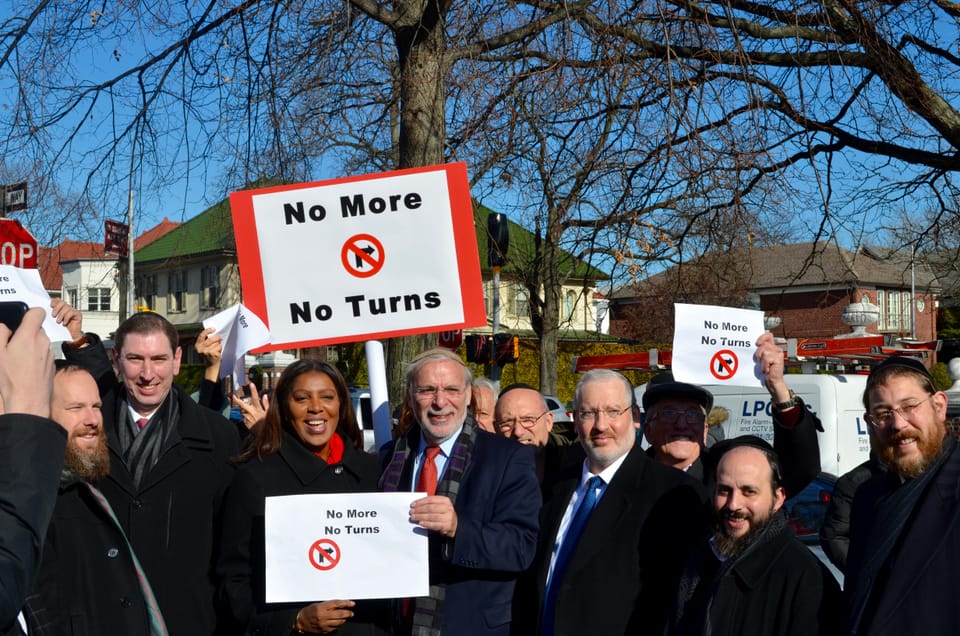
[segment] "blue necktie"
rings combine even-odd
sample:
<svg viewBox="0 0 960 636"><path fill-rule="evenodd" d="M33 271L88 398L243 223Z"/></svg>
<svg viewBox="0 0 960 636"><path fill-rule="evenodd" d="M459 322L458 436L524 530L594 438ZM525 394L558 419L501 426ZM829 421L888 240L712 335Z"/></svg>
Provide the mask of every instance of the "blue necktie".
<svg viewBox="0 0 960 636"><path fill-rule="evenodd" d="M585 495L578 507L571 521L556 558L552 575L547 587L542 615L542 636L553 636L554 630L555 608L558 591L579 539L599 498L598 492L604 483L601 477L593 475L587 483Z"/></svg>

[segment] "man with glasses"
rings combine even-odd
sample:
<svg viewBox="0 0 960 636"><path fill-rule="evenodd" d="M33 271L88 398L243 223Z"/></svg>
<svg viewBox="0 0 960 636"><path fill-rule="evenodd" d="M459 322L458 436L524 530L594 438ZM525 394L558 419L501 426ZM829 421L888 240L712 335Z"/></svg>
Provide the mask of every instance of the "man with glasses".
<svg viewBox="0 0 960 636"><path fill-rule="evenodd" d="M547 636L595 634L658 633L663 628L685 557L706 530L706 508L700 485L685 474L650 460L635 441L640 417L630 382L620 374L606 369L585 372L575 389L574 424L585 459L560 469L541 513L541 534L537 560L524 591L529 594L515 609L524 619L519 632Z"/></svg>
<svg viewBox="0 0 960 636"><path fill-rule="evenodd" d="M467 411L471 400L471 373L456 354L446 349L432 349L421 354L406 368L407 405L416 423L393 444L381 482L382 490L425 492L410 508L410 520L429 532L430 596L410 599L400 605L397 634L486 636L511 634L511 608L516 578L529 567L535 554L541 498L535 473L533 451L500 436L483 433Z"/></svg>
<svg viewBox="0 0 960 636"><path fill-rule="evenodd" d="M960 569L960 454L946 428L947 395L936 388L932 377L920 361L904 357L889 357L872 369L862 398L873 446L888 472L870 478L857 489L852 505L850 546L847 560L846 589L848 616L846 634L956 633L960 620L960 604L950 601L950 591Z"/></svg>
<svg viewBox="0 0 960 636"><path fill-rule="evenodd" d="M538 480L542 483L549 482L551 477L563 462L569 445L565 438L552 433L553 425L553 415L541 393L529 385L518 383L504 388L494 410L494 427L502 435L534 448L536 452L536 464Z"/></svg>
<svg viewBox="0 0 960 636"><path fill-rule="evenodd" d="M673 381L672 375L665 373L652 380L642 399L645 415L644 434L650 445L647 453L658 462L682 470L705 485L707 493L712 493L716 462L714 455L706 446L706 418L713 405L713 394L699 386ZM790 391L785 382L783 350L775 343L772 334L766 333L758 339L754 357L764 378L764 384L771 396L774 431L773 445L782 462L784 487L789 498L801 491L820 472L819 449L816 433L820 423L805 407L801 398Z"/></svg>

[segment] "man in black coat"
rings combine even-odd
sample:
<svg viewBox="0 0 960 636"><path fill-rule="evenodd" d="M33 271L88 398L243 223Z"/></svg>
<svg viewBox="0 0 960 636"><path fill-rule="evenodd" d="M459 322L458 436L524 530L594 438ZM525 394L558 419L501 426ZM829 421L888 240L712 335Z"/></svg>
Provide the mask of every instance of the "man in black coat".
<svg viewBox="0 0 960 636"><path fill-rule="evenodd" d="M95 380L86 370L74 365L64 365L55 375L50 416L68 432L67 453L52 523L47 533L39 568L24 610L31 636L82 634L122 634L130 636L162 636L167 632L149 585L120 525L103 495L91 484L109 473L109 457L103 425L100 397Z"/></svg>
<svg viewBox="0 0 960 636"><path fill-rule="evenodd" d="M17 616L21 609L41 553L41 547L54 507L67 437L64 430L49 418L53 363L49 340L41 329L44 311L35 307L27 312L14 335L6 325L0 324L0 484L4 484L0 491L0 634L21 634Z"/></svg>
<svg viewBox="0 0 960 636"><path fill-rule="evenodd" d="M121 381L117 382L98 336L82 332L79 316L64 323L76 340L63 346L67 359L88 369L98 380L102 396L104 425L110 454L110 475L96 484L111 504L144 568L172 636L212 633L216 627L213 573L216 539L220 534L221 505L235 469L229 460L240 452L238 429L219 414L197 405L173 380L180 367L181 354L176 328L157 313L145 312L132 315L115 332L113 356Z"/></svg>
<svg viewBox="0 0 960 636"><path fill-rule="evenodd" d="M914 633L944 634L955 633L960 622L960 604L950 601L950 592L960 569L960 452L946 428L947 394L938 390L923 363L911 358L889 357L872 369L864 393L865 418L870 428L874 448L888 472L870 478L856 490L851 515L851 535L845 582L848 615L846 634L895 635Z"/></svg>
<svg viewBox="0 0 960 636"><path fill-rule="evenodd" d="M635 442L640 417L630 382L617 372L596 369L582 375L575 392L574 424L586 459L559 470L541 513L541 531L536 562L515 603L517 634L565 635L657 633L663 628L683 564L689 552L707 530L702 485L683 473L649 459Z"/></svg>
<svg viewBox="0 0 960 636"><path fill-rule="evenodd" d="M682 470L704 484L707 494L712 494L717 454L706 448L706 417L713 405L713 395L701 387L676 381L667 373L653 379L643 395L644 419L644 434L650 445L647 453L660 463ZM754 358L764 378L764 384L771 396L774 431L773 446L782 461L783 485L789 498L794 496L810 483L821 470L817 432L820 427L819 421L805 406L801 398L788 389L784 376L784 354L769 332L758 339Z"/></svg>
<svg viewBox="0 0 960 636"><path fill-rule="evenodd" d="M770 445L758 437L743 436L717 443L719 457L714 502L716 529L712 537L702 543L687 565L680 583L669 633L674 636L762 634L766 636L815 636L840 633L840 589L832 575L796 537L788 524L782 507L785 500L785 491L780 482L779 461Z"/></svg>

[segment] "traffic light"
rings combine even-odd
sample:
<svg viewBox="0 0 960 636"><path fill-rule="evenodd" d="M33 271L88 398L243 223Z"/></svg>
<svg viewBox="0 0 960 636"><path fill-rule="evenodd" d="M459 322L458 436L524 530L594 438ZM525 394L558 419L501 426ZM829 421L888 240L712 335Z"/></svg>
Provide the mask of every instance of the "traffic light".
<svg viewBox="0 0 960 636"><path fill-rule="evenodd" d="M505 215L500 213L492 213L488 215L488 263L490 267L498 267L506 264L509 241L508 221Z"/></svg>
<svg viewBox="0 0 960 636"><path fill-rule="evenodd" d="M519 341L519 336L504 333L499 333L494 335L494 345L496 353L496 364L500 366L515 362L520 358Z"/></svg>
<svg viewBox="0 0 960 636"><path fill-rule="evenodd" d="M464 338L466 353L466 361L481 364L487 364L490 360L490 349L488 336L473 334L467 334Z"/></svg>

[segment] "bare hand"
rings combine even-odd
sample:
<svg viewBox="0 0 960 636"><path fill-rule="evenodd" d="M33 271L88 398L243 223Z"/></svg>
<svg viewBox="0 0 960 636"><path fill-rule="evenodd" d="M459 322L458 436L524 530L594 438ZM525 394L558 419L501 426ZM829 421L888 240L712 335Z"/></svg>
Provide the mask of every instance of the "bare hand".
<svg viewBox="0 0 960 636"><path fill-rule="evenodd" d="M54 370L50 341L41 328L46 312L40 308L31 308L24 316L21 324L14 334L6 325L0 324L0 396L5 413L25 413L49 418Z"/></svg>
<svg viewBox="0 0 960 636"><path fill-rule="evenodd" d="M51 299L51 316L56 319L57 323L62 325L68 329L73 341L79 340L84 334L82 327L82 315L80 311L71 306L61 299Z"/></svg>
<svg viewBox="0 0 960 636"><path fill-rule="evenodd" d="M785 362L784 351L775 341L772 333L766 332L757 340L757 350L753 356L764 378L764 384L771 396L774 403L784 402L790 399L789 391L784 378Z"/></svg>
<svg viewBox="0 0 960 636"><path fill-rule="evenodd" d="M329 633L339 628L350 618L355 614L349 609L355 606L355 602L351 600L333 600L312 604L304 608L298 613L295 626L300 630L311 633Z"/></svg>
<svg viewBox="0 0 960 636"><path fill-rule="evenodd" d="M237 394L231 396L231 403L235 406L239 408L242 414L244 423L247 429L251 429L264 418L269 407L269 400L267 395L259 396L256 386L252 382L248 385L250 394L250 403L245 402L239 390Z"/></svg>
<svg viewBox="0 0 960 636"><path fill-rule="evenodd" d="M207 328L198 334L195 344L196 351L203 360L205 365L204 376L206 379L214 382L218 381L220 368L222 359L222 336L217 335L213 335L215 328Z"/></svg>
<svg viewBox="0 0 960 636"><path fill-rule="evenodd" d="M436 531L445 536L451 538L455 537L457 528L458 520L452 501L447 496L429 496L412 502L410 509L410 520L428 530Z"/></svg>

